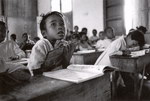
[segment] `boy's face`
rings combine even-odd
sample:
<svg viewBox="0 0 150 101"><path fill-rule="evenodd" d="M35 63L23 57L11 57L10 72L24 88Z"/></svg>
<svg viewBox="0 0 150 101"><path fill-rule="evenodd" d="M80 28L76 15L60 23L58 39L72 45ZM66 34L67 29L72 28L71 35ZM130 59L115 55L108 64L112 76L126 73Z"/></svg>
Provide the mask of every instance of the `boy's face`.
<svg viewBox="0 0 150 101"><path fill-rule="evenodd" d="M4 26L0 25L0 42L4 41L6 36L6 31Z"/></svg>
<svg viewBox="0 0 150 101"><path fill-rule="evenodd" d="M132 40L131 37L132 36L129 36L126 42L128 48L132 48L133 47L138 46L138 42L136 40Z"/></svg>
<svg viewBox="0 0 150 101"><path fill-rule="evenodd" d="M46 20L45 26L46 30L45 29L46 38L51 41L54 40L59 40L64 38L65 34L65 28L64 21L60 16L56 15L51 15L53 16L49 16Z"/></svg>

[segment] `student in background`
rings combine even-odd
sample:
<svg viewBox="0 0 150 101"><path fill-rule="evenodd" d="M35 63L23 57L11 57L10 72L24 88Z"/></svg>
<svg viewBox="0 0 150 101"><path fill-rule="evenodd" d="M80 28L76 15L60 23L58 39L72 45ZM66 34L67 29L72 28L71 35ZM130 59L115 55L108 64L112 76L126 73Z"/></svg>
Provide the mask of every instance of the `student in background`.
<svg viewBox="0 0 150 101"><path fill-rule="evenodd" d="M112 40L108 38L108 35L107 37L108 34L104 35L106 34L102 31L98 34L101 34L99 35L100 37L100 41L99 39L95 45L95 47L97 50L104 49L105 49L111 44Z"/></svg>
<svg viewBox="0 0 150 101"><path fill-rule="evenodd" d="M4 59L4 61L6 61L18 59L25 57L25 54L19 47L16 43L17 42L11 41L13 40L5 41L6 35L6 30L5 23L1 21L0 22L0 30L1 28L0 35L0 57Z"/></svg>
<svg viewBox="0 0 150 101"><path fill-rule="evenodd" d="M22 42L20 43L20 47L23 51L27 50L31 50L35 43L33 42L35 41L30 40L27 33L23 33L22 36Z"/></svg>
<svg viewBox="0 0 150 101"><path fill-rule="evenodd" d="M8 40L10 41L5 41L6 35L6 27L4 22L0 21L0 94L3 94L7 92L15 86L27 80L29 80L30 76L28 72L27 74L27 68L24 66L18 63L5 62L7 61L17 59L24 57L25 57L25 54L14 41Z"/></svg>
<svg viewBox="0 0 150 101"><path fill-rule="evenodd" d="M73 49L70 47L69 46L68 42L67 42L63 40L65 35L65 26L64 17L61 13L57 12L52 12L43 16L43 17L40 24L40 29L42 34L44 38L40 40L36 43L32 49L32 50L29 61L28 62L28 67L31 73L31 75L36 75L41 74L46 70L43 70L43 63L44 63L47 56L49 52L55 49L59 49L61 47L68 47L68 52L64 55L66 55L68 59L67 61L70 61L71 56L68 55L72 55L71 52L74 53L71 50ZM61 69L63 68L63 64L59 64L55 63L55 65L56 66L47 68L48 70L48 71ZM62 58L64 59L63 56ZM60 60L56 61L57 62Z"/></svg>
<svg viewBox="0 0 150 101"><path fill-rule="evenodd" d="M109 27L105 28L104 32L105 32L108 39L115 40L114 29L112 27Z"/></svg>
<svg viewBox="0 0 150 101"><path fill-rule="evenodd" d="M11 34L10 39L18 44L17 40L16 39L16 34Z"/></svg>
<svg viewBox="0 0 150 101"><path fill-rule="evenodd" d="M93 49L88 42L88 38L86 34L83 32L78 33L82 36L80 37L79 50L81 51L85 50L89 50Z"/></svg>
<svg viewBox="0 0 150 101"><path fill-rule="evenodd" d="M97 35L97 31L98 30L94 29L92 31L93 36L91 36L89 40L91 45L94 45L98 40L99 39Z"/></svg>
<svg viewBox="0 0 150 101"><path fill-rule="evenodd" d="M76 26L74 26L74 34L79 34L79 28L76 24Z"/></svg>

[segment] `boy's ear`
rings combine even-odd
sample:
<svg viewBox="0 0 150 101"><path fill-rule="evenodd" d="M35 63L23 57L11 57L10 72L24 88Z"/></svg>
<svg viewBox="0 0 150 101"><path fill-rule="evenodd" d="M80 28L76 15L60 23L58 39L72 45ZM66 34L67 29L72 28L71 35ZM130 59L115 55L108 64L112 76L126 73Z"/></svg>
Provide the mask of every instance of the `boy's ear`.
<svg viewBox="0 0 150 101"><path fill-rule="evenodd" d="M44 30L42 30L41 33L43 37L46 37L46 31Z"/></svg>

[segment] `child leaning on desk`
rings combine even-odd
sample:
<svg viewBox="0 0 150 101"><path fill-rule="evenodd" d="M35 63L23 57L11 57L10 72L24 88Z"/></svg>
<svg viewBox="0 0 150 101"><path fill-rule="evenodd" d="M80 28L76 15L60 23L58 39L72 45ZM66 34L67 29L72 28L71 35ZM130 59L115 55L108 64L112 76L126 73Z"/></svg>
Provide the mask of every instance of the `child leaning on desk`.
<svg viewBox="0 0 150 101"><path fill-rule="evenodd" d="M70 47L68 42L63 40L63 39L65 35L66 30L65 29L65 24L64 17L61 13L54 11L56 12L47 13L49 14L44 15L40 23L40 29L43 36L43 39L40 40L36 43L32 49L31 56L30 54L30 59L29 59L27 67L28 67L32 76L34 75L38 75L43 73L44 72L48 71L62 69L63 67L63 63L59 60L65 60L64 56L65 57L69 59L66 59L66 60L69 64L69 61L74 50L73 47ZM66 49L65 53L61 53L66 55L56 59L59 59L54 61L55 63L56 61L55 65L51 66L52 63L46 62L50 65L46 67L42 64L44 64L47 58L47 54L48 55L50 51L54 50L56 51L60 49L61 50L62 48ZM56 52L54 55L57 56ZM48 57L49 58L54 58L52 57ZM52 62L51 60L50 62Z"/></svg>

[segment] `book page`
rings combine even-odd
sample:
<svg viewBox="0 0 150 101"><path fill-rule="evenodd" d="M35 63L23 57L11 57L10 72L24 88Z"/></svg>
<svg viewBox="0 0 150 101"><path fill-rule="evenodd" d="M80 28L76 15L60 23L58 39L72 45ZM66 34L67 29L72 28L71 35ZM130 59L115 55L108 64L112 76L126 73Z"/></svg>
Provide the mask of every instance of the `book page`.
<svg viewBox="0 0 150 101"><path fill-rule="evenodd" d="M108 66L104 65L83 65L73 64L71 65L70 65L66 68L73 70L85 72L96 73L103 73L104 68Z"/></svg>
<svg viewBox="0 0 150 101"><path fill-rule="evenodd" d="M147 50L138 50L140 51L135 51L131 52L130 56L131 54L131 57L136 57L145 55L146 51Z"/></svg>
<svg viewBox="0 0 150 101"><path fill-rule="evenodd" d="M78 83L82 82L95 78L103 75L103 73L94 73L86 72L78 71L67 69L62 69L60 70L48 72L44 72L43 75L49 77L57 79L71 82Z"/></svg>

